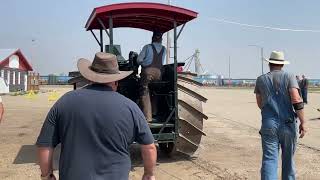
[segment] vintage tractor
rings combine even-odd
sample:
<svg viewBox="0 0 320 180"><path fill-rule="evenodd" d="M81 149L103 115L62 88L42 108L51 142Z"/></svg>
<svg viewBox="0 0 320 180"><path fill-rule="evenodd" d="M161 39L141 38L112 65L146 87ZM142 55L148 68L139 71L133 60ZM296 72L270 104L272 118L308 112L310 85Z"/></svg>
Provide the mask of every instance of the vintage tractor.
<svg viewBox="0 0 320 180"><path fill-rule="evenodd" d="M208 100L197 91L200 84L190 78L193 74L189 73L177 72L178 67L185 64L177 62L177 42L180 35L187 22L191 21L197 17L197 13L193 11L173 6L155 3L122 3L120 4L114 4L95 8L89 18L86 24L86 30L91 32L100 47L101 52L105 51L117 55L120 70L124 71L133 70L134 73L125 79L119 82L118 92L124 95L139 104L139 82L138 65L136 61L138 54L134 52L130 52L127 60L122 56L120 46L113 43L113 32L114 28L126 27L129 28L137 28L150 31L157 30L164 33L171 30L174 30L174 63L170 64L164 65L162 71L162 80L150 84L150 90L153 107L153 120L149 125L155 139L159 146L160 150L166 153L171 154L178 151L191 156L198 148L202 137L205 133L203 131L203 120L207 118L202 109L202 103ZM70 76L75 77L69 81L74 85L74 89L87 83L80 77L78 72L70 72ZM109 44L104 47L103 35L104 31L109 39ZM93 30L98 30L100 37L97 37ZM179 33L178 26L181 26Z"/></svg>

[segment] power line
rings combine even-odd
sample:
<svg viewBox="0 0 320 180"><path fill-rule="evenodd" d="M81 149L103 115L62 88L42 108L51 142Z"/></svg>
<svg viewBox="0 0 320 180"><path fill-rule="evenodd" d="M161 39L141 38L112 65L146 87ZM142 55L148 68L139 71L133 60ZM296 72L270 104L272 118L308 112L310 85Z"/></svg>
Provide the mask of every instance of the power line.
<svg viewBox="0 0 320 180"><path fill-rule="evenodd" d="M185 62L194 57L195 54L192 54L191 56L184 60L184 62Z"/></svg>
<svg viewBox="0 0 320 180"><path fill-rule="evenodd" d="M320 33L320 30L306 29L300 29L284 28L277 27L267 26L256 25L243 23L221 19L213 17L208 17L209 20L211 20L219 22L231 24L247 27L263 29L274 30L279 31L283 31L300 32L305 32Z"/></svg>

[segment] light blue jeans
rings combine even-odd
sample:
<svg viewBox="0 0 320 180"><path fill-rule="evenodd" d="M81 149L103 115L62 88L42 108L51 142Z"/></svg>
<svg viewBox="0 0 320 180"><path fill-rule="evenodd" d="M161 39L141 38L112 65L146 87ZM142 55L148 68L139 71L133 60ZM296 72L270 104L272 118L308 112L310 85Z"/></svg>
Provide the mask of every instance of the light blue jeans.
<svg viewBox="0 0 320 180"><path fill-rule="evenodd" d="M278 162L279 150L281 147L282 155L282 180L295 180L295 167L293 158L296 147L297 135L296 127L296 123L289 123L278 127L279 128L261 128L260 132L262 141L263 156L262 160L261 175L261 180L278 180L278 175L277 171L278 167Z"/></svg>

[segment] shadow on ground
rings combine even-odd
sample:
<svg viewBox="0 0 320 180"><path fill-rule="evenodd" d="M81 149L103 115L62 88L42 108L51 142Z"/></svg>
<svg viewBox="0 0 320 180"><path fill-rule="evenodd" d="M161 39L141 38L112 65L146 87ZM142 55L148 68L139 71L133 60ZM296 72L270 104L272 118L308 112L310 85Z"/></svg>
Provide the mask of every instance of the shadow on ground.
<svg viewBox="0 0 320 180"><path fill-rule="evenodd" d="M309 120L311 121L315 121L320 120L320 116L319 118L313 118Z"/></svg>
<svg viewBox="0 0 320 180"><path fill-rule="evenodd" d="M27 164L29 163L38 164L37 151L37 146L35 145L23 145L20 149L13 163L14 164ZM56 147L54 154L53 161L54 161L53 166L54 170L57 170L59 166L60 147L60 145Z"/></svg>
<svg viewBox="0 0 320 180"><path fill-rule="evenodd" d="M181 162L190 160L195 159L195 157L191 157L181 153L176 153L172 155L168 155L168 154L162 152L158 149L157 154L158 152L157 164L173 163L181 161ZM143 167L143 163L141 155L140 146L135 144L130 146L130 155L132 163L132 169L133 171L135 167Z"/></svg>
<svg viewBox="0 0 320 180"><path fill-rule="evenodd" d="M38 164L37 154L37 146L35 145L23 145L20 149L13 163L14 164L30 164L28 163ZM187 161L194 158L185 155L183 154L177 153L171 156L162 152L158 150L158 158L157 163L173 163L179 161ZM133 171L135 167L143 167L143 163L141 155L140 146L135 144L130 146L130 155L132 163L132 169ZM54 170L57 170L59 166L60 146L60 145L55 149L54 156Z"/></svg>

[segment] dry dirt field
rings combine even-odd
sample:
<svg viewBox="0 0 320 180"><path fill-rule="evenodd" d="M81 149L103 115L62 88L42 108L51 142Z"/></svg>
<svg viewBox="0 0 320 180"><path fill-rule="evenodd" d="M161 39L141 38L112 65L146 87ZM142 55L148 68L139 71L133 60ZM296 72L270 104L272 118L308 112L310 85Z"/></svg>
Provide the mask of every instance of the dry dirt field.
<svg viewBox="0 0 320 180"><path fill-rule="evenodd" d="M258 133L260 125L260 115L258 109L255 104L255 98L252 90L236 89L202 89L203 93L209 100L204 106L204 111L210 118L205 121L204 130L208 136L202 138L201 148L196 152L195 157L190 158L182 156L178 156L173 158L169 158L162 154L159 154L156 176L159 180L217 179L259 179L259 173L261 157L261 150L260 137ZM0 179L20 180L33 179L39 179L39 169L35 155L35 150L33 145L35 141L47 112L54 102L49 102L48 99L50 93L41 93L33 99L28 99L22 96L4 96L5 114L3 122L0 125ZM296 154L296 162L298 179L315 180L319 179L320 175L320 118L320 113L316 110L320 105L320 94L314 93L309 94L310 104L306 106L306 115L309 130L307 135L304 139L300 139ZM132 147L133 167L130 176L131 179L136 180L140 179L143 171L139 151L137 147ZM47 87L42 90L56 90L60 96L67 91L71 90L71 87ZM55 160L56 164L58 160L56 156Z"/></svg>

